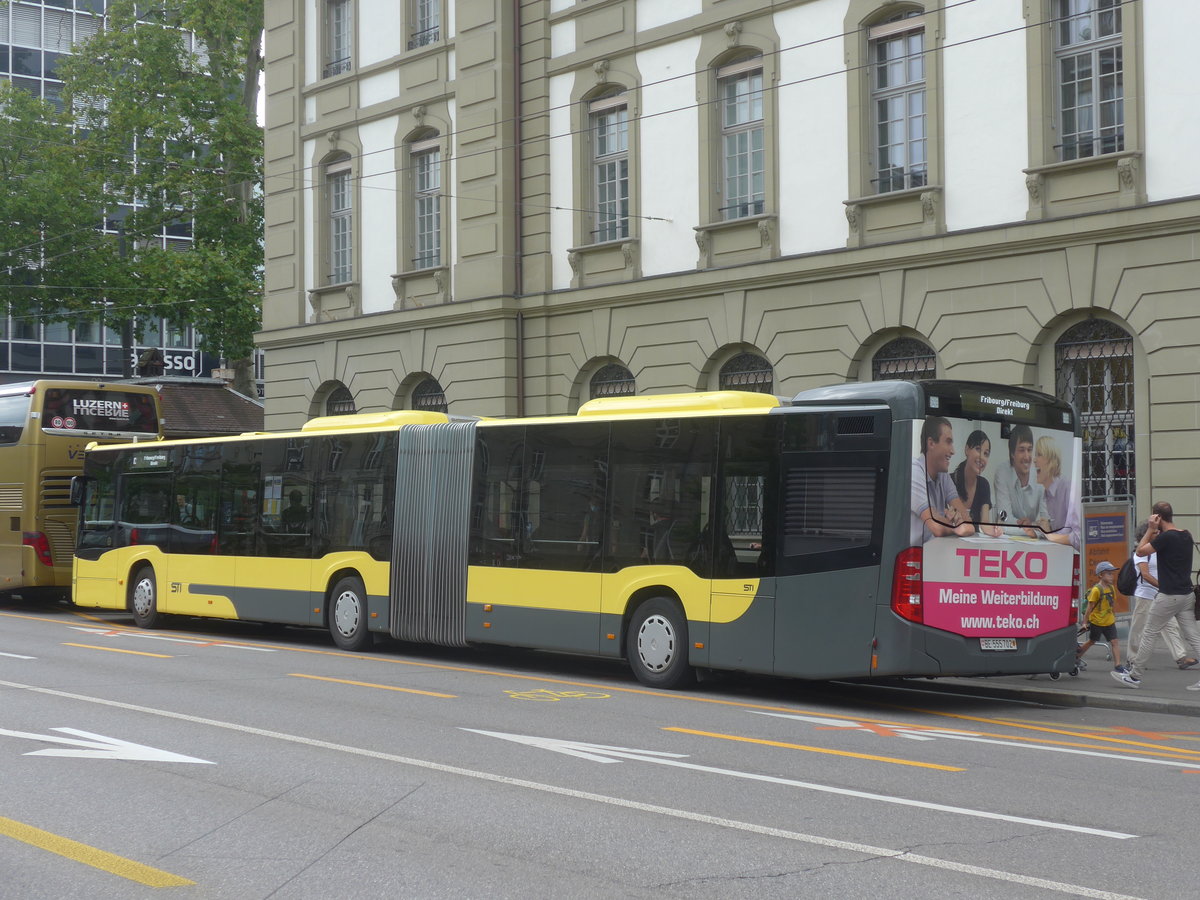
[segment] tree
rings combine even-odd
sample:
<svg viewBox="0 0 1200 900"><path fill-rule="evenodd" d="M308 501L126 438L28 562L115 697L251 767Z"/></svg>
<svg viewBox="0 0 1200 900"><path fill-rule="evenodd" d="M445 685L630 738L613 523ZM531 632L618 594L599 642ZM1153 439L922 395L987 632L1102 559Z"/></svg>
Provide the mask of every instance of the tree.
<svg viewBox="0 0 1200 900"><path fill-rule="evenodd" d="M60 65L64 101L78 127L68 143L78 169L79 187L57 178L51 183L85 195L73 198L98 222L103 215L111 233L102 241L86 228L72 230L42 217L43 266L28 266L23 276L45 284L67 284L54 264L73 255L102 261L103 284L79 274L71 284L93 288L39 297L43 311L56 303L63 313L103 316L111 326L136 316L159 316L198 327L205 350L248 362L260 319L262 287L262 132L256 114L263 17L262 0L110 0L104 30L77 46ZM192 238L188 253L172 249L171 236Z"/></svg>

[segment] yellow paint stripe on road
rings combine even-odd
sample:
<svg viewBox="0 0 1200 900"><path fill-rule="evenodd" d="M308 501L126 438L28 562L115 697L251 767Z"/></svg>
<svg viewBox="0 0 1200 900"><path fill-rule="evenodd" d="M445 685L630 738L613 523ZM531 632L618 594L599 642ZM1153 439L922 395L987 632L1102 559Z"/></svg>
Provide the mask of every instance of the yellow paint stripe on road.
<svg viewBox="0 0 1200 900"><path fill-rule="evenodd" d="M289 677L294 677L355 686L387 690L441 698L454 699L457 695L412 689L394 686L340 679L297 673L289 673Z"/></svg>
<svg viewBox="0 0 1200 900"><path fill-rule="evenodd" d="M0 817L0 834L63 857L150 887L174 887L195 885L193 881L52 833L5 817Z"/></svg>
<svg viewBox="0 0 1200 900"><path fill-rule="evenodd" d="M666 731L783 748L873 761L952 772L967 771L963 768L896 758L823 748L742 736L707 732L677 727L664 727Z"/></svg>
<svg viewBox="0 0 1200 900"><path fill-rule="evenodd" d="M159 658L174 658L170 655L167 655L133 650L84 644L64 642L63 646L98 650Z"/></svg>

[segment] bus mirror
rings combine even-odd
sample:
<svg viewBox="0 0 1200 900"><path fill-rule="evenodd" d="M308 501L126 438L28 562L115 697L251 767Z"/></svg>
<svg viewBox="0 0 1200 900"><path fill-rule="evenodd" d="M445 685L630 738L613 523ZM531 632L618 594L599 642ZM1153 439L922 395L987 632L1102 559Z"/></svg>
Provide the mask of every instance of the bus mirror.
<svg viewBox="0 0 1200 900"><path fill-rule="evenodd" d="M87 477L82 475L76 475L71 478L70 485L70 501L73 506L81 506L84 501Z"/></svg>

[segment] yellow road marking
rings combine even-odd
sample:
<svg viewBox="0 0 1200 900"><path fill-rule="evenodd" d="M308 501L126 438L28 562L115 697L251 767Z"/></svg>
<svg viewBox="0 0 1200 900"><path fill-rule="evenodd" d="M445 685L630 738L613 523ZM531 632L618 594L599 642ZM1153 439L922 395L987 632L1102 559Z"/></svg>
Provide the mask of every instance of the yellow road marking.
<svg viewBox="0 0 1200 900"><path fill-rule="evenodd" d="M64 642L63 646L101 650L105 651L160 658L174 658L169 655L139 651L117 648Z"/></svg>
<svg viewBox="0 0 1200 900"><path fill-rule="evenodd" d="M666 731L762 745L839 756L952 772L967 771L963 768L867 754L781 742L735 735L714 733L678 727L664 727Z"/></svg>
<svg viewBox="0 0 1200 900"><path fill-rule="evenodd" d="M456 698L457 695L419 690L386 685L340 679L297 673L289 673L289 677L295 677L341 684L387 690L409 693L441 698Z"/></svg>
<svg viewBox="0 0 1200 900"><path fill-rule="evenodd" d="M193 881L52 833L5 817L0 817L0 833L35 847L145 885L153 887L172 887L195 885Z"/></svg>

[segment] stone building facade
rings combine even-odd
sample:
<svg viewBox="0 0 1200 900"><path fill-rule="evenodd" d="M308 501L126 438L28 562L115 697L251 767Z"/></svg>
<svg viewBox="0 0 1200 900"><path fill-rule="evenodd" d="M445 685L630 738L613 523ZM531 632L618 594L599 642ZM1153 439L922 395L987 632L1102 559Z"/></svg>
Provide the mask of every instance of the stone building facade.
<svg viewBox="0 0 1200 900"><path fill-rule="evenodd" d="M568 413L593 396L738 387L785 394L845 380L936 375L1035 387L1074 401L1085 418L1085 499L1169 497L1186 517L1200 514L1194 449L1200 427L1196 345L1200 334L1200 172L1188 149L1200 144L1194 90L1180 82L1177 63L1200 22L1200 5L1109 0L1017 0L923 5L905 0L469 0L266 0L266 294L260 346L267 351L267 428L293 427L314 414L421 407L489 417Z"/></svg>

